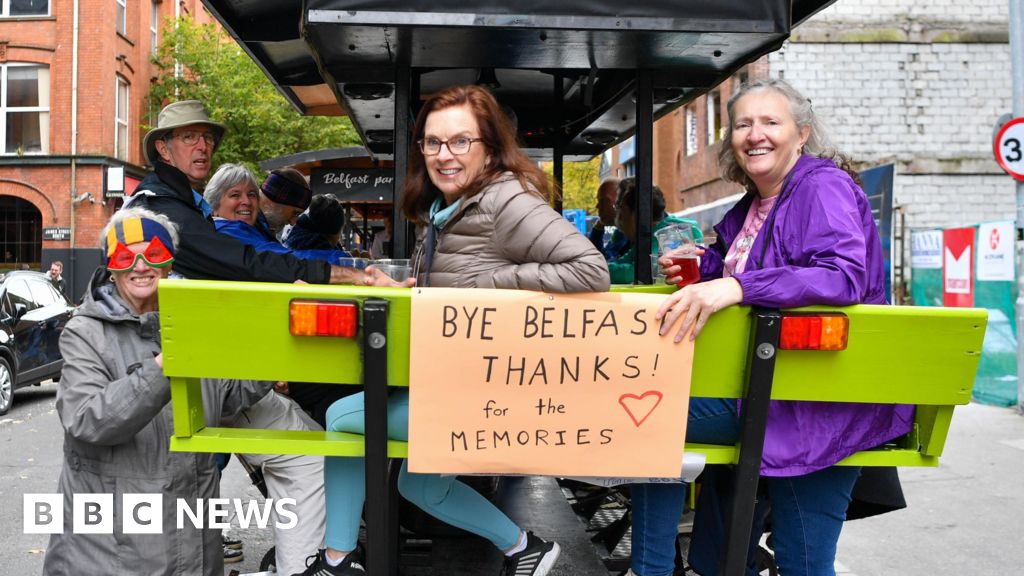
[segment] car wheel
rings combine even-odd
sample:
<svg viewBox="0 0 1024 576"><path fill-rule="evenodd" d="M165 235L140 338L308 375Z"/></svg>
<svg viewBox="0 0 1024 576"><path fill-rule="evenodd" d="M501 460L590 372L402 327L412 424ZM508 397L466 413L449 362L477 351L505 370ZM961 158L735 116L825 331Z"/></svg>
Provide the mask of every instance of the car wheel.
<svg viewBox="0 0 1024 576"><path fill-rule="evenodd" d="M4 358L0 357L0 415L6 414L9 410L13 401L14 381L13 376L8 363Z"/></svg>

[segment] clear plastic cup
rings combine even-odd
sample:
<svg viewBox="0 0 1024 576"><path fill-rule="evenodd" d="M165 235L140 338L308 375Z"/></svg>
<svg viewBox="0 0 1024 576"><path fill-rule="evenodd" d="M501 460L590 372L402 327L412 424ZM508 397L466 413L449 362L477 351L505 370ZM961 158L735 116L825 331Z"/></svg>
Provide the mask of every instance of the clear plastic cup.
<svg viewBox="0 0 1024 576"><path fill-rule="evenodd" d="M679 266L681 271L677 277L681 280L676 284L680 287L699 281L699 265L696 252L696 246L692 229L689 225L670 225L655 232L655 236L658 241L659 256L668 258L672 261L674 266Z"/></svg>
<svg viewBox="0 0 1024 576"><path fill-rule="evenodd" d="M681 255L688 252L692 253L695 249L696 245L693 234L692 229L689 225L682 226L676 225L670 225L655 232L654 235L658 242L659 255L670 253Z"/></svg>
<svg viewBox="0 0 1024 576"><path fill-rule="evenodd" d="M411 263L411 259L375 259L372 263L374 267L380 270L396 281L400 282L412 276Z"/></svg>
<svg viewBox="0 0 1024 576"><path fill-rule="evenodd" d="M410 259L374 259L371 263L375 266L404 266L408 267L412 264Z"/></svg>
<svg viewBox="0 0 1024 576"><path fill-rule="evenodd" d="M412 270L410 265L390 265L373 263L373 266L397 282L401 282L411 277L412 275Z"/></svg>
<svg viewBox="0 0 1024 576"><path fill-rule="evenodd" d="M659 282L665 282L666 278L663 273L663 269L658 261L660 257L659 255L653 255L652 253L651 257L652 277L652 281L656 283Z"/></svg>

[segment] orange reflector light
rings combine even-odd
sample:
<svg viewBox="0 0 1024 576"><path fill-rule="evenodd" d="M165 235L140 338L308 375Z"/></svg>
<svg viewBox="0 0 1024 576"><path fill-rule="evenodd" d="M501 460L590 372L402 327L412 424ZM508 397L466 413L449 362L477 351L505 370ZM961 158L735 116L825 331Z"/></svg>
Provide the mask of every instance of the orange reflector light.
<svg viewBox="0 0 1024 576"><path fill-rule="evenodd" d="M790 350L814 350L837 351L846 349L848 340L849 320L845 315L837 314L830 315L803 315L783 316L782 321L779 348Z"/></svg>
<svg viewBox="0 0 1024 576"><path fill-rule="evenodd" d="M295 336L319 336L352 338L356 336L358 331L358 304L351 302L304 300L291 300L289 308L289 323L290 333Z"/></svg>

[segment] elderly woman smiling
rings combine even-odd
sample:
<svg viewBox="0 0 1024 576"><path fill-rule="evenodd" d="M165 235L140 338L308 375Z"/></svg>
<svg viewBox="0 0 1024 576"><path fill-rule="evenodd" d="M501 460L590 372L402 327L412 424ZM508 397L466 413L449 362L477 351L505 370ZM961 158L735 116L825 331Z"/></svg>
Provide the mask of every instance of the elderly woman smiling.
<svg viewBox="0 0 1024 576"><path fill-rule="evenodd" d="M696 337L708 318L722 308L738 304L779 308L813 305L885 304L883 253L870 205L846 159L831 145L807 98L782 80L766 80L743 86L728 102L729 121L719 160L724 177L743 186L748 192L715 227L719 240L702 255L701 281L673 293L658 310L662 334L674 333L675 341ZM914 407L867 404L772 401L770 406L760 473L771 509L773 545L780 572L789 576L833 576L837 543L860 467L833 465L849 455L878 445L910 431ZM677 528L686 490L685 485L633 485L632 575L667 576L673 573ZM696 397L690 401L687 441L721 444L735 442L739 429L736 401ZM704 483L689 556L691 566L705 576L716 574L722 522L711 495L716 482ZM669 282L682 270L662 258ZM704 473L715 476L714 466Z"/></svg>
<svg viewBox="0 0 1024 576"><path fill-rule="evenodd" d="M72 514L65 514L63 532L52 535L43 570L48 575L126 574L220 576L223 572L223 553L219 530L196 528L187 523L179 530L176 519L176 499L193 502L218 496L219 473L212 454L169 452L169 439L173 429L169 382L162 372L157 284L170 273L178 238L176 228L168 219L144 209L130 208L116 213L101 233L101 246L108 260L93 276L83 302L60 336L60 348L65 362L55 404L65 433L59 489L64 495L64 509L70 511L75 493L114 494L113 534L73 534ZM214 380L202 382L206 424L215 426L223 415L236 413L266 395L273 383ZM124 534L121 501L125 494L161 494L163 509L149 512L162 517L162 534Z"/></svg>

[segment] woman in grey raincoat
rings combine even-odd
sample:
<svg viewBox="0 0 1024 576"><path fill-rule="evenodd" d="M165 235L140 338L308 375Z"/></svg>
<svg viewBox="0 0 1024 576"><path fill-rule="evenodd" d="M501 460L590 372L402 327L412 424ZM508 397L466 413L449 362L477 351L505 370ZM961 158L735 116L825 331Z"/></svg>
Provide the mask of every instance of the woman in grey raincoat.
<svg viewBox="0 0 1024 576"><path fill-rule="evenodd" d="M65 328L59 341L65 362L57 396L57 411L65 431L64 462L58 486L64 500L64 532L52 535L43 570L46 575L177 575L220 576L224 573L220 530L194 528L186 516L182 529L177 528L176 501L181 498L195 511L197 500L218 497L219 473L212 454L169 452L169 442L173 429L169 381L163 374L156 284L169 273L177 240L177 229L166 217L138 208L118 211L101 233L101 244L108 262L95 273L83 302ZM226 414L231 414L257 401L269 391L272 382L203 381L204 408L207 424L214 425ZM113 510L101 511L112 515L112 534L73 534L73 496L83 494L113 494ZM163 511L132 508L131 516L163 527L155 534L125 534L123 528L126 494L161 495Z"/></svg>

